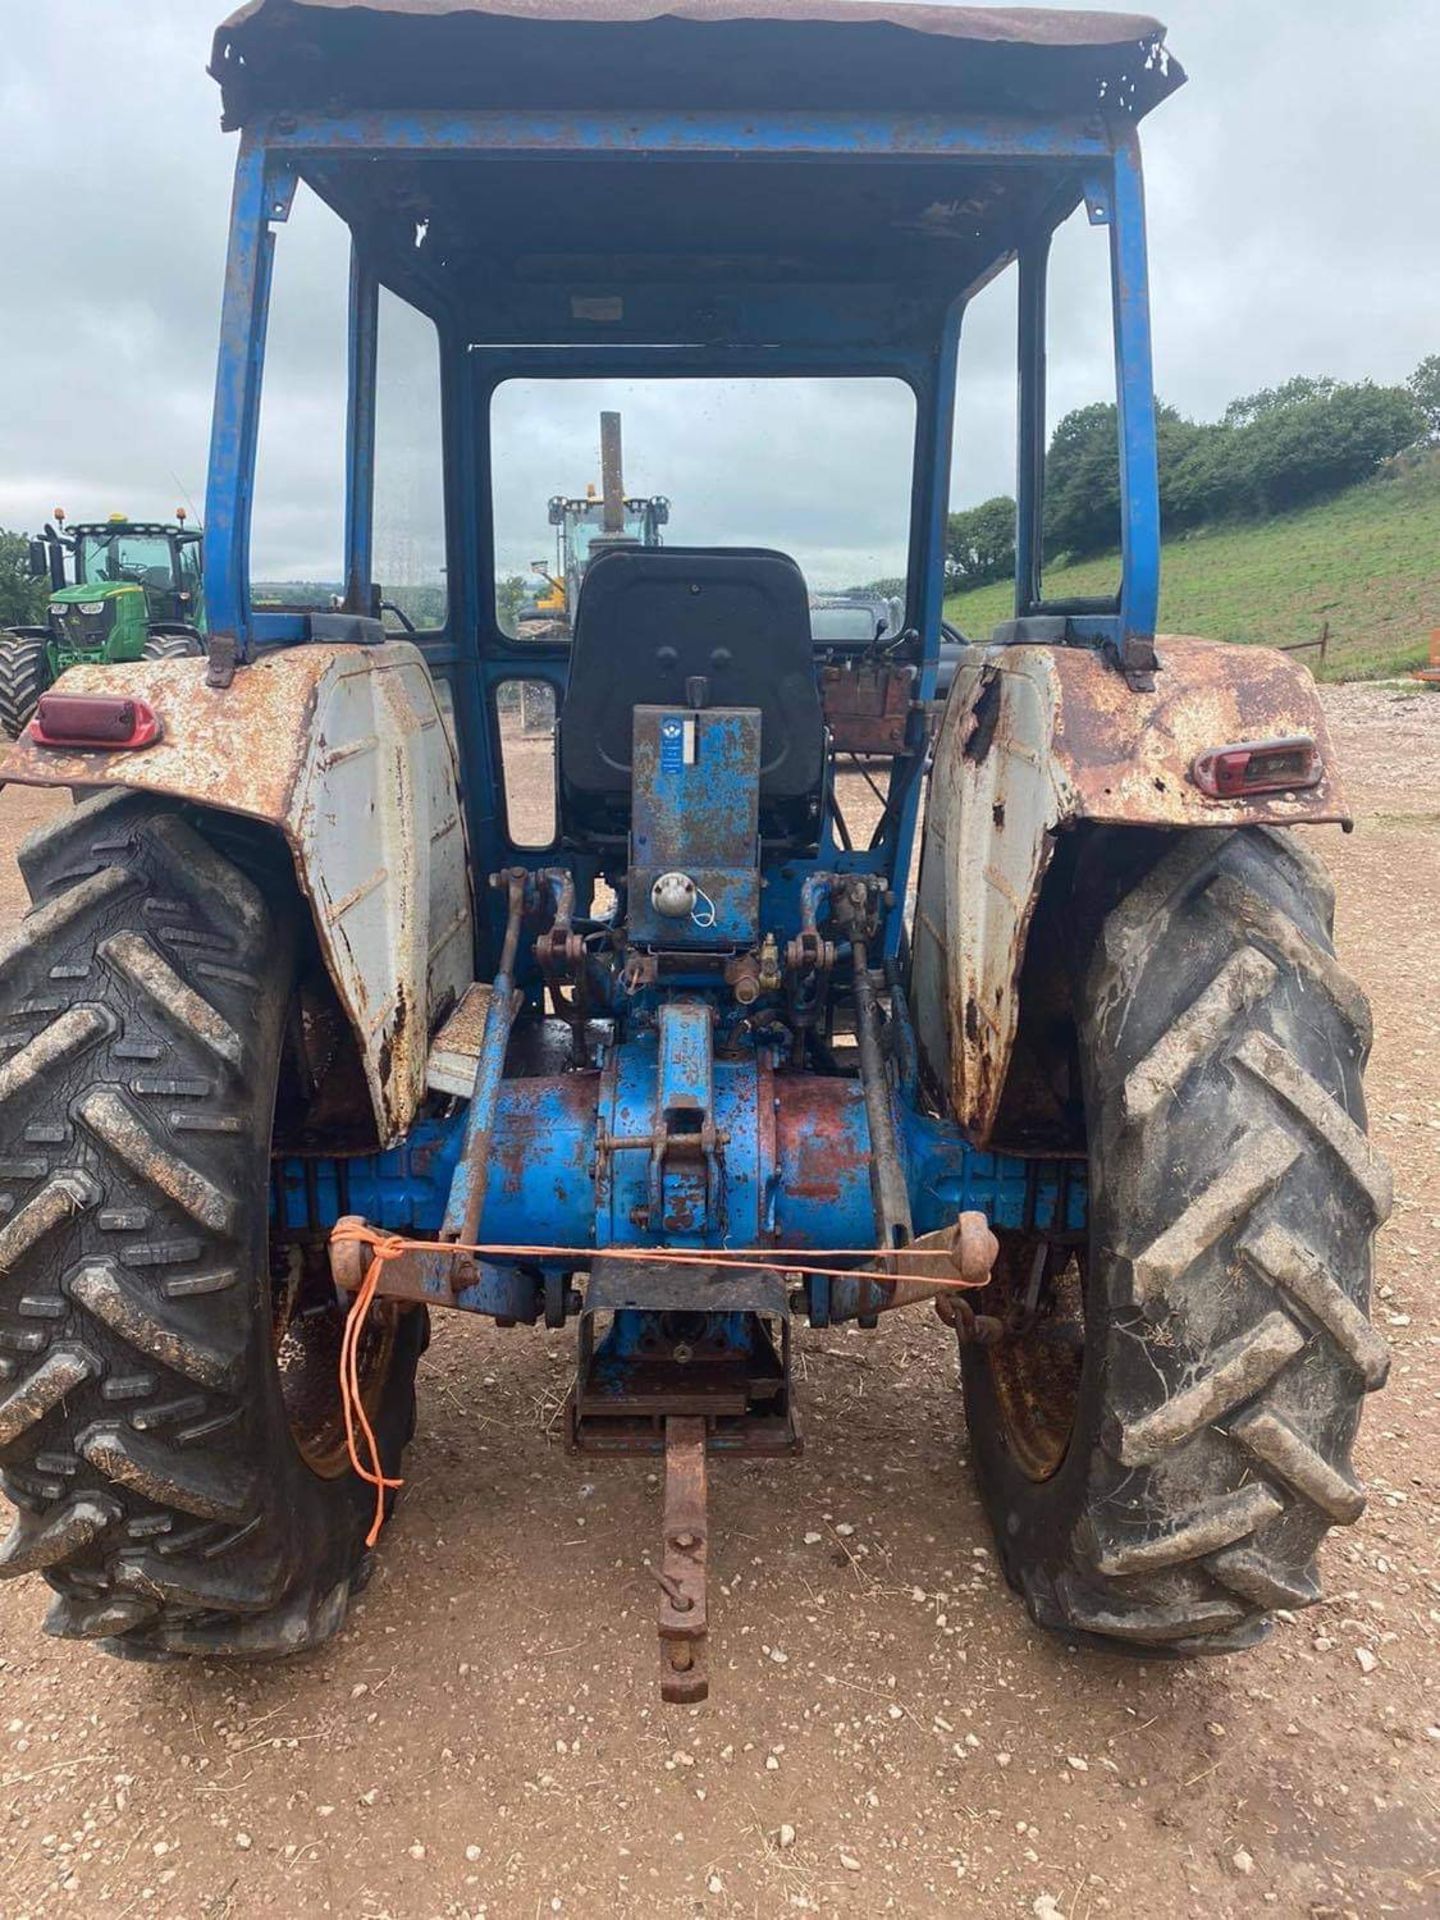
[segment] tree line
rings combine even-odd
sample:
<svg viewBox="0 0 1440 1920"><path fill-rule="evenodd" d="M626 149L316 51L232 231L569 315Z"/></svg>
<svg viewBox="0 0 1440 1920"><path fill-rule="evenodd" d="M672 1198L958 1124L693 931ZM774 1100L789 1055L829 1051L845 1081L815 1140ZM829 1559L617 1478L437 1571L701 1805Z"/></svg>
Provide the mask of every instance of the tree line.
<svg viewBox="0 0 1440 1920"><path fill-rule="evenodd" d="M16 626L43 624L50 592L49 579L36 581L29 573L29 540L25 535L0 529L0 629Z"/></svg>
<svg viewBox="0 0 1440 1920"><path fill-rule="evenodd" d="M1195 422L1157 401L1157 441L1161 519L1168 533L1235 518L1264 518L1310 504L1367 478L1389 458L1417 446L1440 443L1440 353L1424 359L1402 387L1302 376L1232 401L1218 422ZM1120 513L1116 406L1099 403L1071 412L1058 423L1046 454L1043 540L1046 559L1085 558L1119 545ZM1012 575L1015 563L1015 501L1002 494L948 517L946 572L949 591L973 588Z"/></svg>

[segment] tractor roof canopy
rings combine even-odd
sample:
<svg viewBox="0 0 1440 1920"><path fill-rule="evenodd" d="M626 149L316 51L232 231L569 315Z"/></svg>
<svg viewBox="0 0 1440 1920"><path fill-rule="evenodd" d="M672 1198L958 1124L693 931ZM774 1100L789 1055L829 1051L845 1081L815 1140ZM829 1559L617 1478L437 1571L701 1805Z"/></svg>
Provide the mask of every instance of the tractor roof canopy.
<svg viewBox="0 0 1440 1920"><path fill-rule="evenodd" d="M275 108L599 106L839 108L884 106L902 110L1073 115L1106 106L1139 116L1172 90L1184 76L1162 56L1163 26L1142 14L892 3L887 0L539 0L249 0L216 30L211 70L224 89L226 123L233 128Z"/></svg>
<svg viewBox="0 0 1440 1920"><path fill-rule="evenodd" d="M1051 225L1082 197L1074 133L1078 126L1104 151L1185 76L1164 50L1164 29L1149 16L812 0L250 0L217 31L211 69L222 84L226 125L250 127L267 146L294 144L301 173L347 221L380 278L425 311L462 317L474 340L738 340L776 323L726 310L725 296L765 286L844 288L832 311L853 310L852 337L877 343L933 333L936 306L986 278L1039 220ZM494 112L493 134L479 147L445 119ZM776 152L776 117L789 122L792 152ZM624 114L646 115L648 128L638 149ZM319 115L335 135L318 149L309 136Z"/></svg>

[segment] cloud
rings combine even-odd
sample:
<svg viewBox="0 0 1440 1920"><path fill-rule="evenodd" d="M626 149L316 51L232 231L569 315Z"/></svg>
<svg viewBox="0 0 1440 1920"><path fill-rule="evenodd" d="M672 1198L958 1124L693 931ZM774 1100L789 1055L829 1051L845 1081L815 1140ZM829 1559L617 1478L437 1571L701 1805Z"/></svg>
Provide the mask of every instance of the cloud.
<svg viewBox="0 0 1440 1920"><path fill-rule="evenodd" d="M0 525L33 527L59 502L72 514L162 515L203 488L235 136L219 132L219 96L203 69L222 2L68 0L64 10L6 0L6 64L0 75L0 259ZM1440 169L1430 93L1440 58L1440 8L1359 9L1342 0L1172 0L1169 38L1192 80L1145 124L1157 389L1181 410L1212 418L1232 396L1301 372L1396 380L1440 344ZM504 563L523 565L548 549L545 501L598 477L597 412L614 398L624 412L628 487L674 498L673 538L786 545L829 585L900 570L908 429L894 395L812 381L782 394L733 385L721 396L665 383L531 395L500 438L497 522ZM346 237L327 210L301 202L281 232L254 539L257 574L335 578L339 570ZM434 387L423 326L391 311L381 330L402 380L381 409L377 551L383 567L430 576L441 563L439 463ZM966 316L954 466L956 505L1014 487L1014 292L1002 279ZM1051 416L1111 392L1103 236L1081 223L1059 243L1052 281Z"/></svg>
<svg viewBox="0 0 1440 1920"><path fill-rule="evenodd" d="M233 141L219 134L216 89L204 76L209 26L203 5L151 4L142 9L75 0L62 10L7 0L4 65L0 69L0 257L6 265L0 308L0 525L33 526L58 503L79 517L121 509L143 516L168 513L177 502L176 479L198 501L203 491Z"/></svg>

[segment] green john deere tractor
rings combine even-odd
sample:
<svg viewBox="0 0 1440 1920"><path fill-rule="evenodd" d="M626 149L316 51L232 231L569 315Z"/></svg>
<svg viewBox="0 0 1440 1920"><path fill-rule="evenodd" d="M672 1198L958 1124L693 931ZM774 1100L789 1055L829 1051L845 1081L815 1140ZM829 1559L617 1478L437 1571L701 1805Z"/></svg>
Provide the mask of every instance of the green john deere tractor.
<svg viewBox="0 0 1440 1920"><path fill-rule="evenodd" d="M14 628L0 633L0 724L8 736L16 739L32 717L40 694L69 666L85 663L111 664L142 659L176 658L201 654L205 648L201 530L187 527L183 508L172 523L137 522L117 513L104 522L77 524L66 531L63 511L30 546L32 575L52 582L46 626Z"/></svg>

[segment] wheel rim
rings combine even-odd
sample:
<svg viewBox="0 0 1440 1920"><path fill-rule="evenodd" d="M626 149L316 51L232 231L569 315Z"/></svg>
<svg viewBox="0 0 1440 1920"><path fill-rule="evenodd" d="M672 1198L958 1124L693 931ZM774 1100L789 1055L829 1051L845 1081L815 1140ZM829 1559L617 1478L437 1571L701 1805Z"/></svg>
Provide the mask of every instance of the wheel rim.
<svg viewBox="0 0 1440 1920"><path fill-rule="evenodd" d="M321 1478L336 1479L351 1468L339 1379L340 1350L346 1315L336 1298L327 1263L316 1263L306 1273L297 1251L289 1270L276 1281L273 1343L279 1383L294 1444L309 1468ZM378 1418L395 1358L400 1309L392 1303L376 1302L370 1311L357 1354L362 1404L373 1427Z"/></svg>
<svg viewBox="0 0 1440 1920"><path fill-rule="evenodd" d="M1040 1483L1054 1477L1065 1460L1076 1426L1084 1364L1085 1294L1088 1262L1083 1248L1062 1247L1013 1235L1004 1235L991 1283L977 1301L977 1308L1000 1319L1006 1331L997 1344L983 1350L1006 1445L1025 1477Z"/></svg>

